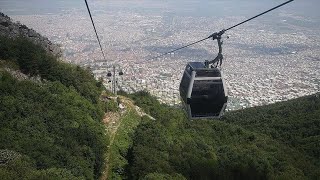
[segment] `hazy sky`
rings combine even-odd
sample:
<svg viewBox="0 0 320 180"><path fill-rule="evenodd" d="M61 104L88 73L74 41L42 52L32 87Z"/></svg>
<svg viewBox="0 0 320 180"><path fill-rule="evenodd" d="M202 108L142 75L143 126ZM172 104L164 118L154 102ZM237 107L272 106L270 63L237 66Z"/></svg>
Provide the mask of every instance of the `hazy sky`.
<svg viewBox="0 0 320 180"><path fill-rule="evenodd" d="M236 16L243 15L251 15L260 11L265 10L286 1L287 0L87 0L92 7L92 10L99 9L109 10L126 9L132 10L134 11L160 13L167 9L171 13L176 13L177 15L196 16L213 16L217 15L222 16L228 16L232 15ZM36 14L59 13L66 11L66 10L79 9L85 8L84 0L0 0L0 11L10 15ZM315 19L320 19L320 13L319 9L320 5L320 0L296 0L280 10L303 16L308 16Z"/></svg>
<svg viewBox="0 0 320 180"><path fill-rule="evenodd" d="M87 0L94 16L98 13L111 12L111 13L132 12L147 16L152 15L169 17L176 16L188 16L195 17L204 16L213 18L217 17L217 19L230 16L241 16L243 19L251 17L280 4L287 0ZM86 16L87 12L85 5L84 0L0 0L0 11L10 16L16 15L53 14L63 14L76 11L82 13ZM276 22L280 19L284 19L295 25L306 28L312 29L318 31L320 28L320 13L319 9L320 5L320 0L296 0L278 9L259 18L262 23L277 26Z"/></svg>

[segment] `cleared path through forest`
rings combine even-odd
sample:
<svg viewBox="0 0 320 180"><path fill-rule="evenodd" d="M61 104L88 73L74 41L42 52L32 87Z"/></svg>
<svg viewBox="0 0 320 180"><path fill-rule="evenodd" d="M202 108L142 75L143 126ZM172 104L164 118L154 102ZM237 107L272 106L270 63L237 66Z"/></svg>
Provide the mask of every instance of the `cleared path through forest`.
<svg viewBox="0 0 320 180"><path fill-rule="evenodd" d="M131 99L127 98L128 97L119 96L121 104L123 105L124 109L120 110L118 111L120 112L107 112L104 117L103 122L105 126L106 133L108 133L110 140L108 147L109 150L106 155L105 164L106 165L104 170L102 173L101 177L98 179L103 180L109 179L108 178L108 174L111 162L110 161L110 157L111 153L110 148L113 144L116 135L119 127L121 126L121 118L125 116L127 112L132 111L132 110L137 112L137 113L140 117L144 116L148 116L151 119L155 120L153 117L148 114L144 113L142 109L134 104ZM114 96L112 99L116 99Z"/></svg>

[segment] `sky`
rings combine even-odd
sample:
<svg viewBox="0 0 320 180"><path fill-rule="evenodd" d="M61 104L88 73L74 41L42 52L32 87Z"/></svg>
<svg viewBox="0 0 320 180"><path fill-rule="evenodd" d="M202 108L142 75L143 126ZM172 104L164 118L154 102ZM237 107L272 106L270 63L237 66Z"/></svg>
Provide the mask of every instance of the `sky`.
<svg viewBox="0 0 320 180"><path fill-rule="evenodd" d="M91 4L92 8L98 9L113 10L118 8L147 13L148 12L160 13L166 9L172 13L179 15L190 16L231 16L229 15L239 16L251 14L255 14L259 11L265 10L282 3L286 0L88 0L89 4ZM26 15L35 14L62 13L69 10L76 9L84 9L84 0L8 0L0 0L0 11L1 11L9 15ZM296 0L282 9L300 16L307 16L316 19L320 19L320 13L318 10L320 6L320 0Z"/></svg>
<svg viewBox="0 0 320 180"><path fill-rule="evenodd" d="M145 16L160 16L170 18L175 16L196 17L204 17L217 18L217 20L227 17L241 17L241 19L249 18L282 3L287 0L88 0L93 16L97 15L99 13L112 12L110 13L133 12ZM36 15L59 14L66 14L70 12L79 12L86 16L87 13L84 0L4 0L0 0L0 11L10 16L19 15ZM320 13L319 9L320 5L320 0L294 0L294 1L274 11L263 16L256 20L274 27L277 27L277 22L281 19L285 18L289 23L317 32L320 27Z"/></svg>

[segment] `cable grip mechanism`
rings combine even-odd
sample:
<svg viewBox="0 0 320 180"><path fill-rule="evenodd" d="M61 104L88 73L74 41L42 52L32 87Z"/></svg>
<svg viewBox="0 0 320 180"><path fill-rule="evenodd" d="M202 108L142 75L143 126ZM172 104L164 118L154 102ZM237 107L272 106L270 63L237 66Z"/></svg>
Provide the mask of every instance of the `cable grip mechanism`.
<svg viewBox="0 0 320 180"><path fill-rule="evenodd" d="M217 40L219 51L217 56L211 61L206 60L205 63L205 67L208 68L215 68L219 65L221 68L223 58L222 51L222 47L223 41L222 43L221 37L225 32L225 30L221 30L220 32L213 33L213 34L208 37L208 38L212 38L212 40Z"/></svg>

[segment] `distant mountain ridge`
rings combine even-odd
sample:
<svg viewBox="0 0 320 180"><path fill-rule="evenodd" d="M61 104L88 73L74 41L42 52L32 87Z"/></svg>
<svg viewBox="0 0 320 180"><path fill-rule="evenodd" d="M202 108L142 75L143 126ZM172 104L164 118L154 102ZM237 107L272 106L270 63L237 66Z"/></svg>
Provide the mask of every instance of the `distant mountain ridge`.
<svg viewBox="0 0 320 180"><path fill-rule="evenodd" d="M61 57L60 56L62 55L62 51L60 47L57 45L52 43L48 38L44 37L38 33L34 30L29 28L25 25L18 23L12 22L11 18L4 14L5 13L0 12L0 34L1 36L5 36L11 38L15 38L21 36L27 38L36 44L40 45L41 46L48 52L55 56Z"/></svg>

